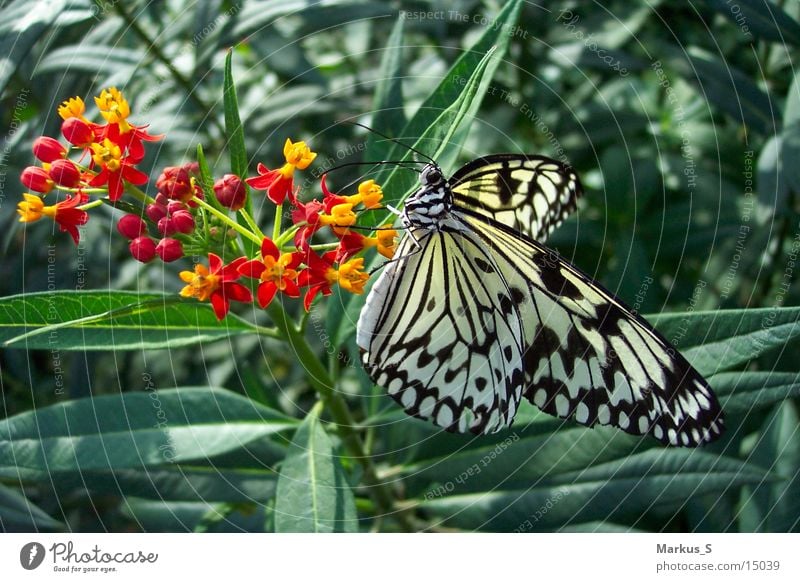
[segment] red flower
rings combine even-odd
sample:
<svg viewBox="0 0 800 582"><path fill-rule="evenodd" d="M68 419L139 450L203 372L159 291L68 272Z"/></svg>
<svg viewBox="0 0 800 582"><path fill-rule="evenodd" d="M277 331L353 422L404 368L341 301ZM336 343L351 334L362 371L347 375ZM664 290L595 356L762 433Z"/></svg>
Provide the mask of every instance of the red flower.
<svg viewBox="0 0 800 582"><path fill-rule="evenodd" d="M234 281L240 278L239 268L247 261L246 257L240 257L225 266L220 257L209 252L209 268L201 264L196 264L194 272L184 271L180 273L180 277L187 285L181 290L180 295L184 297L194 297L201 301L210 300L215 313L218 320L222 320L229 311L231 300L242 302L252 302L252 294L246 287Z"/></svg>
<svg viewBox="0 0 800 582"><path fill-rule="evenodd" d="M309 288L304 299L304 307L308 311L315 297L320 293L326 296L332 294L332 286L337 283L345 290L355 294L362 294L369 276L364 270L364 263L363 258L355 258L338 265L338 270L334 267L337 251L330 251L320 257L312 252L307 253L304 260L308 268L301 271L298 277L298 284L302 287L308 286Z"/></svg>
<svg viewBox="0 0 800 582"><path fill-rule="evenodd" d="M103 169L89 181L89 186L96 187L108 184L109 199L113 202L119 199L123 192L123 180L136 185L141 185L147 182L147 175L132 166L140 161L129 156L123 157L121 147L106 137L102 143L92 143L91 148L93 153L92 158L95 163Z"/></svg>
<svg viewBox="0 0 800 582"><path fill-rule="evenodd" d="M328 297L332 292L331 288L336 279L329 276L331 272L335 273L334 264L337 252L332 251L320 256L310 250L306 253L304 261L308 267L301 271L298 277L298 285L301 287L309 287L304 299L304 307L308 312L315 297L320 293Z"/></svg>
<svg viewBox="0 0 800 582"><path fill-rule="evenodd" d="M295 225L301 225L295 236L294 241L297 248L303 251L309 251L310 247L310 237L322 226L319 221L320 215L323 209L323 204L317 200L312 200L307 203L302 203L293 195L291 201L295 208L291 213L292 221Z"/></svg>
<svg viewBox="0 0 800 582"><path fill-rule="evenodd" d="M262 280L257 291L258 304L263 308L267 307L279 290L288 296L296 298L300 296L300 291L296 281L298 275L297 268L301 265L303 254L298 252L282 254L272 240L266 238L262 241L261 251L262 258L249 261L239 266L239 272L245 276Z"/></svg>
<svg viewBox="0 0 800 582"><path fill-rule="evenodd" d="M30 194L23 194L24 200L18 204L18 212L21 222L36 222L43 216L51 217L58 225L61 231L69 233L77 246L79 242L79 232L77 227L85 224L88 220L88 213L76 207L88 202L88 195L81 192L67 198L63 201L50 206L44 206L42 199L38 196Z"/></svg>
<svg viewBox="0 0 800 582"><path fill-rule="evenodd" d="M277 205L282 203L291 192L293 184L292 174L286 171L287 167L293 170L293 168L287 164L281 168L276 170L270 170L260 162L257 167L259 176L245 179L246 183L256 190L262 190L267 191L267 195L270 200Z"/></svg>

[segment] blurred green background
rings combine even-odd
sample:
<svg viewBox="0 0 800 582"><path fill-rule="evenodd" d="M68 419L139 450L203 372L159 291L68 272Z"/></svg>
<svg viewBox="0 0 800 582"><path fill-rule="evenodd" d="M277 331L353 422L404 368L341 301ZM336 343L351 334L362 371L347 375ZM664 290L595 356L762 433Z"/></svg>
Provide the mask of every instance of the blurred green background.
<svg viewBox="0 0 800 582"><path fill-rule="evenodd" d="M726 404L728 433L722 441L698 451L664 450L648 439L561 423L524 408L511 431L482 439L442 434L404 414L354 366L340 366L337 350L356 358L351 337L338 337L329 322L347 312L340 297L311 317L306 333L340 378L377 469L417 529L512 531L795 531L800 529L800 439L798 417L798 299L797 257L800 246L800 88L793 61L800 46L800 3L705 0L694 2L521 3L518 18L498 34L502 54L470 127L441 160L448 172L478 155L503 152L537 153L567 160L576 168L588 190L577 214L556 231L548 243L644 314L661 314L661 330L705 373ZM227 49L233 46L233 68L252 173L258 160L274 168L286 137L307 140L319 155L316 167L383 156L386 144L342 120L354 119L398 135L436 87L441 99L456 99L474 67L452 68L495 24L502 2L207 1L209 2L5 2L0 9L0 91L3 136L0 191L3 255L0 297L54 290L122 290L175 293L183 265L133 262L107 208L94 214L79 248L43 223L24 228L16 219L20 170L34 162L29 145L39 134L59 136L58 103L75 94L89 101L103 88L117 85L131 102L133 121L167 137L149 149L143 169L151 171L150 193L160 169L195 159L196 144L202 144L216 178L230 171L222 101L223 67ZM292 352L276 342L244 334L213 343L162 350L91 350L3 349L0 439L0 529L8 531L285 531L280 476L294 428L258 433L261 418L304 418L316 399ZM100 418L108 413L110 432L146 430L157 423L160 410L174 427L202 424L225 445L175 464L134 454L125 462L105 462ZM333 529L392 530L403 527L376 510L362 484L359 465L341 451L336 432L329 430L337 487L347 492L348 525ZM19 462L14 443L26 439L73 450L74 455ZM340 185L358 177L356 170L335 176ZM310 170L301 185L316 194ZM326 356L324 339L342 340ZM86 457L74 452L82 444L92 447ZM168 392L169 387L194 387L199 390ZM251 427L246 437L229 427ZM136 447L136 437L115 446Z"/></svg>

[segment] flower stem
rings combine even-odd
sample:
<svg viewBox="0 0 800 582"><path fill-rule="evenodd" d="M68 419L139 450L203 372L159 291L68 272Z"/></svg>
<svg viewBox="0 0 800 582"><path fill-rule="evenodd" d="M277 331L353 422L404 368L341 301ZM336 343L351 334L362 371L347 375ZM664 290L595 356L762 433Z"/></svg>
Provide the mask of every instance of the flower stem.
<svg viewBox="0 0 800 582"><path fill-rule="evenodd" d="M273 230L273 234L272 238L274 242L276 240L280 237L281 231L281 227L283 208L283 203L279 203L276 207Z"/></svg>
<svg viewBox="0 0 800 582"><path fill-rule="evenodd" d="M240 208L238 212L242 217L253 232L255 234L259 236L259 242L265 238L265 236L251 215L247 211L245 208Z"/></svg>
<svg viewBox="0 0 800 582"><path fill-rule="evenodd" d="M196 204L219 219L225 224L238 232L243 236L249 239L258 245L262 243L262 238L259 238L258 235L248 230L242 226L225 214L219 211L203 200L195 196L192 199Z"/></svg>
<svg viewBox="0 0 800 582"><path fill-rule="evenodd" d="M268 309L271 318L305 369L307 378L322 400L332 417L343 444L355 460L362 466L364 482L369 493L382 513L393 516L403 530L410 531L414 529L407 513L396 509L394 497L388 485L380 481L370 458L365 451L363 443L355 428L355 423L344 399L336 390L334 382L303 336L278 302L273 300Z"/></svg>

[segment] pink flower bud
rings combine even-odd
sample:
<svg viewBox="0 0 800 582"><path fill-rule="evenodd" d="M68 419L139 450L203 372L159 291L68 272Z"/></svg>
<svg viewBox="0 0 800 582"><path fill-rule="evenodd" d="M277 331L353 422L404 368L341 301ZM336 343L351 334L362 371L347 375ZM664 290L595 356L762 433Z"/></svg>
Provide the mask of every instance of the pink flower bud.
<svg viewBox="0 0 800 582"><path fill-rule="evenodd" d="M234 211L237 211L245 205L246 199L246 190L244 184L238 176L231 174L225 174L222 178L216 181L213 187L214 191L219 202L222 206L229 208Z"/></svg>
<svg viewBox="0 0 800 582"><path fill-rule="evenodd" d="M165 238L160 241L155 250L162 261L167 262L175 261L183 256L183 249L180 241L172 238Z"/></svg>
<svg viewBox="0 0 800 582"><path fill-rule="evenodd" d="M84 121L74 116L63 121L61 128L62 135L71 143L79 146L86 147L94 141L94 133L91 127Z"/></svg>
<svg viewBox="0 0 800 582"><path fill-rule="evenodd" d="M121 217L117 224L117 228L120 233L127 238L132 240L141 237L146 234L146 225L140 217L133 214L126 214L125 216ZM153 253L155 249L153 245Z"/></svg>
<svg viewBox="0 0 800 582"><path fill-rule="evenodd" d="M171 217L174 226L179 233L188 234L194 230L195 226L194 218L190 212L186 210L177 210Z"/></svg>
<svg viewBox="0 0 800 582"><path fill-rule="evenodd" d="M147 216L152 222L156 223L160 220L166 216L167 211L165 206L157 203L148 204L145 210Z"/></svg>
<svg viewBox="0 0 800 582"><path fill-rule="evenodd" d="M43 162L49 163L62 158L66 157L67 151L65 147L57 140L48 136L39 136L33 143L32 149L36 158Z"/></svg>
<svg viewBox="0 0 800 582"><path fill-rule="evenodd" d="M29 166L22 171L20 178L22 183L29 189L35 192L43 193L47 193L51 191L54 183L49 174L43 168L34 166Z"/></svg>
<svg viewBox="0 0 800 582"><path fill-rule="evenodd" d="M71 160L65 159L57 159L50 164L49 174L52 180L59 185L68 188L74 188L79 185L81 178L80 172L76 165Z"/></svg>
<svg viewBox="0 0 800 582"><path fill-rule="evenodd" d="M129 245L129 249L133 257L138 261L146 263L152 260L156 254L156 246L154 241L150 238L146 236L141 236L132 240Z"/></svg>

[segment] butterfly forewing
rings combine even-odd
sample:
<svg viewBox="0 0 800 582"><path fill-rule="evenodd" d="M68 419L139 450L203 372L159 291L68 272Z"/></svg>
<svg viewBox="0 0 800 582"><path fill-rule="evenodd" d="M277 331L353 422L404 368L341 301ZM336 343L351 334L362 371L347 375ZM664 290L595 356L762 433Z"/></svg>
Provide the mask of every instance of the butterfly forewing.
<svg viewBox="0 0 800 582"><path fill-rule="evenodd" d="M456 204L474 211L518 231L539 242L544 242L549 234L576 208L577 200L582 193L579 180L571 167L546 157L509 154L500 154L476 159L458 170L448 181Z"/></svg>
<svg viewBox="0 0 800 582"><path fill-rule="evenodd" d="M460 215L492 251L499 269L517 301L524 331L525 397L545 412L591 426L595 424L613 425L633 434L651 434L665 444L691 446L714 440L722 432L722 414L718 403L707 383L698 372L645 321L633 313L608 291L552 251L504 226L488 222L482 217L462 210Z"/></svg>
<svg viewBox="0 0 800 582"><path fill-rule="evenodd" d="M406 236L397 252L404 260L391 262L383 271L374 286L359 319L357 341L364 351L364 364L371 378L388 392L408 413L453 431L494 432L510 425L516 413L524 381L522 365L522 327L512 302L498 300L498 293L505 293L505 286L491 255L471 233L426 231L417 238Z"/></svg>

